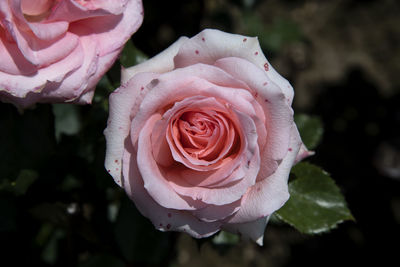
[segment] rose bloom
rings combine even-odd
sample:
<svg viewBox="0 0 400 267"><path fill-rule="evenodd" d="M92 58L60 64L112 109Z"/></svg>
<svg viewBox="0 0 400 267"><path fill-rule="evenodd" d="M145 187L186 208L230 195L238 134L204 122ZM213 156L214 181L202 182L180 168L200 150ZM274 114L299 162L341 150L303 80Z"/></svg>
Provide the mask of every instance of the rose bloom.
<svg viewBox="0 0 400 267"><path fill-rule="evenodd" d="M156 228L162 231L179 231L188 233L196 238L207 237L223 229L262 244L263 235L269 216L288 200L288 177L293 163L308 154L304 146L298 157L302 142L293 119L292 101L294 92L291 85L274 70L261 51L257 38L225 33L220 31L207 29L190 39L182 37L162 53L143 63L124 70L122 76L122 86L110 95L110 115L105 133L107 144L105 166L117 184L123 187L142 214L150 219Z"/></svg>
<svg viewBox="0 0 400 267"><path fill-rule="evenodd" d="M19 107L23 108L38 102L70 102L82 104L91 103L95 86L102 76L113 63L119 54L124 44L139 27L143 19L143 12L141 0L116 0L112 1L98 0L87 1L81 0L0 0L0 101L12 103Z"/></svg>

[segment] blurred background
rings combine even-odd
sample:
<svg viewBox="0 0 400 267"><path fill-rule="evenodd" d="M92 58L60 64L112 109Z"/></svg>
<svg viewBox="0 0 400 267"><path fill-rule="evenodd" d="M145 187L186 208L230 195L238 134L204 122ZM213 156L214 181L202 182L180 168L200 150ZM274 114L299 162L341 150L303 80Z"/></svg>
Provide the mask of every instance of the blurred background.
<svg viewBox="0 0 400 267"><path fill-rule="evenodd" d="M316 266L359 265L376 261L382 266L391 266L391 260L397 262L400 216L400 2L395 0L343 1L264 0L174 0L166 1L144 0L145 17L143 25L128 44L120 59L101 81L98 86L92 106L40 105L21 114L12 105L0 103L0 266L192 266ZM315 155L307 160L324 168L335 180L345 197L356 221L343 223L329 233L311 236L299 233L289 226L277 221L267 225L263 247L231 237L221 244L214 239L195 240L185 234L157 232L146 218L142 217L104 169L105 140L102 132L105 127L108 114L108 94L119 85L119 65L129 66L157 54L183 35L191 37L205 28L214 28L229 32L258 37L266 56L277 71L290 81L295 89L294 112L318 116L324 125L324 133Z"/></svg>

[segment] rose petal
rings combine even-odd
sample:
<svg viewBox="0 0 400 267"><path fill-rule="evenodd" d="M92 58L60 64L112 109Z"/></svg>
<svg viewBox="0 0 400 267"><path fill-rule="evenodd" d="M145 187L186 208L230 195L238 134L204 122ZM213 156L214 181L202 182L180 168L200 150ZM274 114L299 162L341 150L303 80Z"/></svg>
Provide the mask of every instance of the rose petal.
<svg viewBox="0 0 400 267"><path fill-rule="evenodd" d="M71 23L69 31L79 36L83 36L90 35L97 44L97 49L99 56L103 56L114 51L122 48L122 47L132 34L137 31L143 20L143 12L142 1L138 0L132 0L127 3L125 11L121 15L106 16L102 16L85 19L83 22L78 21Z"/></svg>
<svg viewBox="0 0 400 267"><path fill-rule="evenodd" d="M306 158L315 154L315 152L313 151L309 151L305 145L303 144L302 144L299 151L297 156L296 157L295 163L297 163Z"/></svg>
<svg viewBox="0 0 400 267"><path fill-rule="evenodd" d="M161 75L146 86L151 89L141 103L140 110L132 122L132 130L131 134L132 142L135 143L138 137L139 132L143 125L151 115L159 109L183 99L195 95L214 96L223 99L225 98L227 103L236 104L235 109L248 113L250 112L255 113L254 108L246 99L253 99L251 95L248 91L239 89L247 86L241 82L236 80L225 72L213 66L199 64L182 69L178 69ZM226 87L216 87L220 84Z"/></svg>
<svg viewBox="0 0 400 267"><path fill-rule="evenodd" d="M215 65L224 70L233 76L243 81L260 96L265 112L267 132L268 132L266 143L261 156L264 160L269 161L271 160L279 162L287 154L293 121L293 112L291 108L287 103L281 91L265 74L265 72L261 70L253 64L245 60L238 58L224 58L216 61ZM258 179L263 179L271 175L275 170L277 165L271 162L262 166Z"/></svg>
<svg viewBox="0 0 400 267"><path fill-rule="evenodd" d="M73 71L82 66L84 57L84 53L82 46L78 46L69 57L58 62L46 68L40 69L35 75L31 77L15 75L11 75L0 72L0 92L4 90L7 94L3 97L1 99L7 102L8 101L22 107L28 106L42 98L42 96L38 94L43 91L46 86L51 90L53 86L57 87L62 80ZM73 93L73 91L69 93Z"/></svg>
<svg viewBox="0 0 400 267"><path fill-rule="evenodd" d="M174 69L174 64L173 59L180 47L182 43L189 39L186 37L181 37L175 42L162 52L140 64L133 66L129 68L122 68L121 75L121 83L125 83L136 74L140 72L153 72L162 73L170 71Z"/></svg>
<svg viewBox="0 0 400 267"><path fill-rule="evenodd" d="M174 174L174 170L170 168L166 170L167 179L170 180L171 187L180 194L209 204L220 205L224 205L239 200L246 192L248 188L254 185L259 169L260 163L260 158L257 143L257 136L254 123L249 117L244 114L237 112L237 115L240 121L240 129L244 132L241 134L242 138L241 151L238 152L239 157L235 160L242 166L247 168L242 179L235 181L234 183L219 187L213 186L211 187L195 186L178 177L173 177L179 173ZM234 165L231 171L232 173L237 166ZM221 177L222 179L226 177Z"/></svg>
<svg viewBox="0 0 400 267"><path fill-rule="evenodd" d="M161 115L155 112L148 120L140 132L137 147L137 164L144 183L144 187L152 198L160 205L166 208L185 210L192 210L204 207L204 204L197 201L190 201L179 196L171 187L161 171L162 171L157 165L152 154L151 147L151 132L156 122L161 119ZM135 164L132 161L131 164Z"/></svg>
<svg viewBox="0 0 400 267"><path fill-rule="evenodd" d="M37 70L36 66L27 61L23 55L19 50L18 46L13 42L8 42L4 31L0 31L0 72L15 75L21 74L22 75L29 75L34 74Z"/></svg>
<svg viewBox="0 0 400 267"><path fill-rule="evenodd" d="M21 8L25 14L30 15L39 15L42 13L46 12L51 6L53 1L45 0L20 0L21 4ZM13 2L17 2L19 1L15 1Z"/></svg>
<svg viewBox="0 0 400 267"><path fill-rule="evenodd" d="M240 209L240 204L241 200L240 199L236 201L225 205L208 205L205 207L201 209L197 209L191 212L194 216L202 221L207 222L212 222L221 221L225 219L235 213Z"/></svg>
<svg viewBox="0 0 400 267"><path fill-rule="evenodd" d="M281 207L282 207L289 197L287 180L296 157L302 143L299 134L295 125L293 123L290 140L291 140L290 145L291 151L289 151L277 169L275 173L263 180L258 182L253 186L249 190L244 197L241 205L241 209L228 220L229 223L239 223L250 222L270 215Z"/></svg>
<svg viewBox="0 0 400 267"><path fill-rule="evenodd" d="M270 217L271 216L266 216L268 217L263 217L254 221L249 222L245 223L239 223L233 224L229 223L222 226L222 229L227 231L233 233L240 235L244 240L249 239L255 241L258 245L263 246L263 240L265 229L266 226Z"/></svg>
<svg viewBox="0 0 400 267"><path fill-rule="evenodd" d="M189 109L194 111L209 112L216 112L225 113L226 116L235 117L237 116L231 112L223 104L219 102L213 97L189 97L180 102L176 103L173 107L164 114L165 117L170 117L168 120L168 126L166 130L166 138L169 145L174 159L192 169L201 171L215 169L220 165L220 161L228 152L230 147L226 147L219 155L218 157L212 160L198 159L193 157L187 152L185 150L177 139L171 132L171 122L176 116L180 117L182 113ZM228 142L232 142L236 131L231 128L228 138ZM174 114L171 118L169 114ZM231 121L232 124L235 121Z"/></svg>
<svg viewBox="0 0 400 267"><path fill-rule="evenodd" d="M239 57L247 60L253 63L266 72L267 76L276 84L280 87L288 100L289 104L291 104L294 94L293 89L287 80L277 73L264 56L257 38L227 33L218 30L210 29L206 29L183 43L177 55L174 60L176 68L179 68L189 66L198 63L212 64L219 59L227 57Z"/></svg>
<svg viewBox="0 0 400 267"><path fill-rule="evenodd" d="M103 131L106 138L106 149L105 168L111 175L116 183L126 189L127 188L123 183L121 179L121 161L125 144L126 146L125 140L129 134L131 123L131 117L135 115L135 103L132 102L132 99L136 99L140 103L143 93L141 89L143 85L147 84L159 75L151 73L140 73L128 82L117 89L110 95L109 102L109 117L106 129ZM137 112L138 107L136 107Z"/></svg>
<svg viewBox="0 0 400 267"><path fill-rule="evenodd" d="M248 188L255 184L255 180L258 173L259 167L260 162L258 152L258 146L254 155L254 156L248 160L242 162L244 166L248 166L248 170L245 172L245 176L241 179L230 184L224 186L218 187L195 187L185 181L181 181L178 183L177 179L173 179L174 177L174 172L165 173L166 178L171 181L170 185L175 191L181 195L189 197L195 200L199 200L205 203L215 205L225 205L236 201L240 199L246 192Z"/></svg>
<svg viewBox="0 0 400 267"><path fill-rule="evenodd" d="M87 2L72 0L64 0L58 2L56 6L54 6L51 13L46 20L46 22L51 21L58 21L60 20L68 22L72 22L98 16L117 15L121 14L127 7L127 2L134 2L137 0L126 0L96 1L95 5L93 5L93 1Z"/></svg>
<svg viewBox="0 0 400 267"><path fill-rule="evenodd" d="M220 230L221 222L203 222L198 219L186 211L182 211L173 209L168 209L157 204L144 188L144 184L138 169L136 162L136 152L128 141L125 147L125 150L123 156L123 176L125 188L127 193L133 201L140 212L152 221L153 225L159 230L164 231L176 231L185 232L196 238L202 238L210 236Z"/></svg>
<svg viewBox="0 0 400 267"><path fill-rule="evenodd" d="M55 62L65 57L73 51L79 42L78 37L68 32L60 38L51 41L38 39L33 33L23 31L12 22L7 20L3 22L5 27L17 44L19 49L22 53L26 59L34 65L41 66L45 66Z"/></svg>

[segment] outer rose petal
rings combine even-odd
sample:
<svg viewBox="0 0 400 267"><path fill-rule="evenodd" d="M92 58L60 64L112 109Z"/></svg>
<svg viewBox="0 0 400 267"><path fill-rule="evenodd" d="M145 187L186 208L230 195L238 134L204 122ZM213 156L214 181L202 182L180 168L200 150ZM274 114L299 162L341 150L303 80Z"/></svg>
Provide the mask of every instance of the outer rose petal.
<svg viewBox="0 0 400 267"><path fill-rule="evenodd" d="M104 132L107 141L105 165L106 170L110 173L116 183L121 186L125 187L121 178L121 162L125 147L125 140L129 135L131 124L131 119L135 114L135 105L131 103L133 99L137 99L139 104L144 93L141 89L142 86L147 84L159 75L155 74L149 73L141 73L136 76L135 79L131 79L128 83L124 84L110 95L109 102L110 109L109 114L109 118L107 123L107 127ZM147 90L144 86L142 90Z"/></svg>
<svg viewBox="0 0 400 267"><path fill-rule="evenodd" d="M287 80L277 73L265 57L262 51L257 38L227 33L218 30L210 29L206 29L201 32L184 43L180 47L179 51L174 60L176 68L184 67L198 63L213 64L217 59L228 57L239 57L247 60L255 64L260 68L266 71L268 77L280 87L291 105L294 94L293 89Z"/></svg>
<svg viewBox="0 0 400 267"><path fill-rule="evenodd" d="M245 223L225 224L222 227L222 229L227 231L241 235L244 239L250 239L254 241L259 245L262 246L263 244L263 240L265 229L266 226L269 220L270 216L266 216L268 217L263 217L254 221L249 222Z"/></svg>
<svg viewBox="0 0 400 267"><path fill-rule="evenodd" d="M27 106L37 101L40 97L36 98L49 82L59 83L69 74L79 68L80 68L83 63L84 53L82 46L78 46L70 56L69 58L60 61L46 68L39 69L35 75L29 76L10 75L0 72L0 92L4 91L5 93L9 94L10 102L14 103L14 102L21 106ZM31 97L35 99L30 99Z"/></svg>
<svg viewBox="0 0 400 267"><path fill-rule="evenodd" d="M270 160L280 162L287 153L291 133L291 129L293 122L293 112L291 108L287 103L281 90L265 75L265 71L262 71L249 61L238 58L226 58L216 61L215 65L224 70L233 76L243 81L253 90L259 95L259 101L263 103L266 118L267 136L267 141L265 145L268 149L263 149L262 156L263 160L267 161L265 165L261 168L259 179L264 179L274 172L278 164Z"/></svg>
<svg viewBox="0 0 400 267"><path fill-rule="evenodd" d="M249 190L246 194L241 205L241 209L228 220L229 223L239 223L250 222L270 215L277 210L282 207L289 197L288 186L287 182L290 172L302 143L299 134L295 125L293 123L290 140L291 139L290 145L291 151L289 151L279 166L275 173L263 180L258 182L253 186Z"/></svg>
<svg viewBox="0 0 400 267"><path fill-rule="evenodd" d="M12 103L20 107L24 108L38 102L70 102L82 104L90 103L94 93L94 87L103 75L116 59L126 40L135 32L142 22L143 18L143 10L140 0L128 0L112 1L106 0L78 3L74 0L54 1L49 11L51 15L38 21L23 15L19 0L13 1L0 1L0 28L5 30L0 30L0 57L5 59L0 62L0 97L1 101ZM29 12L36 11L29 7ZM79 51L84 53L79 55Z"/></svg>
<svg viewBox="0 0 400 267"><path fill-rule="evenodd" d="M303 144L302 144L299 151L297 156L296 157L295 163L297 163L302 160L306 158L315 154L315 152L313 151L309 151L305 145Z"/></svg>
<svg viewBox="0 0 400 267"><path fill-rule="evenodd" d="M96 42L97 40L97 49L99 56L103 56L118 49L121 50L126 41L140 26L143 20L143 9L141 0L130 0L127 4L124 13L116 16L95 17L85 20L84 23L78 21L71 24L71 31L81 36L89 35L89 33ZM113 4L111 0L109 4Z"/></svg>
<svg viewBox="0 0 400 267"><path fill-rule="evenodd" d="M165 50L154 57L140 64L133 66L129 68L122 68L121 75L121 83L125 83L137 73L142 72L153 72L162 73L170 71L174 69L174 63L173 58L177 53L180 47L188 38L186 37L181 37L175 42Z"/></svg>
<svg viewBox="0 0 400 267"><path fill-rule="evenodd" d="M136 163L136 152L128 141L125 147L123 158L123 174L126 193L130 196L141 213L152 221L153 225L159 230L164 231L176 231L185 232L196 238L201 238L210 236L218 231L221 226L221 222L202 222L188 212L165 208L157 204L150 196L144 188L144 185Z"/></svg>

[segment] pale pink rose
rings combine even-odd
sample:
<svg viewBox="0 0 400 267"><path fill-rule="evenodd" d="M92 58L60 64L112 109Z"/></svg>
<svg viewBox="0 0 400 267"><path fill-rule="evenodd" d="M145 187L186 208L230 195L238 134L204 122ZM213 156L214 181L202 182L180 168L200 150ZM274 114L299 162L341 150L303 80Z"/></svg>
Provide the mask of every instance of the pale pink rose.
<svg viewBox="0 0 400 267"><path fill-rule="evenodd" d="M122 86L110 95L110 116L105 133L107 144L105 166L117 184L123 187L143 215L149 218L158 230L187 232L195 238L207 237L222 229L238 234L262 244L263 235L269 216L283 205L289 197L287 182L290 170L302 145L293 117L291 105L294 93L291 85L274 70L261 51L257 38L236 35L208 29L191 38L182 37L162 53L139 65L123 70Z"/></svg>
<svg viewBox="0 0 400 267"><path fill-rule="evenodd" d="M137 0L0 0L0 101L12 103L22 108L26 107L38 102L70 102L82 104L91 103L95 86L102 76L113 63L119 54L124 44L139 27L143 19L142 1Z"/></svg>

